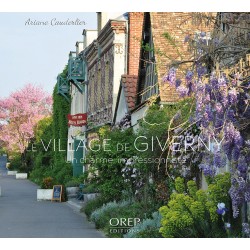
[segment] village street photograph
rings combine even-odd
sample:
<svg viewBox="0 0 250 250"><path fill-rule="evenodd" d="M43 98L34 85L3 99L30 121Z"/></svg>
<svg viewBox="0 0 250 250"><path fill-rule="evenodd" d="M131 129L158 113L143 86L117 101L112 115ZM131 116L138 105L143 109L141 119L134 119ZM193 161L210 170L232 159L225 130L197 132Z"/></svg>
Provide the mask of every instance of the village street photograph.
<svg viewBox="0 0 250 250"><path fill-rule="evenodd" d="M76 12L0 12L0 76L0 238L124 238L166 238L250 238L250 46L250 13L241 11L234 12L190 11L128 11L117 11L87 12L79 5Z"/></svg>

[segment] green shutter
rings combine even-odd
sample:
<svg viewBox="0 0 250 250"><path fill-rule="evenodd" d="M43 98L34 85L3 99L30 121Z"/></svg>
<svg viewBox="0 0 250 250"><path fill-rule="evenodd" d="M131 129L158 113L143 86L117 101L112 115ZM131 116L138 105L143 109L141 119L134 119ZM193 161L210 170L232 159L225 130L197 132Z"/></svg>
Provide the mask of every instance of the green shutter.
<svg viewBox="0 0 250 250"><path fill-rule="evenodd" d="M74 152L73 169L73 176L76 177L82 174L83 172L83 163L81 163L81 159L83 158L83 144L84 142L80 140L74 140Z"/></svg>

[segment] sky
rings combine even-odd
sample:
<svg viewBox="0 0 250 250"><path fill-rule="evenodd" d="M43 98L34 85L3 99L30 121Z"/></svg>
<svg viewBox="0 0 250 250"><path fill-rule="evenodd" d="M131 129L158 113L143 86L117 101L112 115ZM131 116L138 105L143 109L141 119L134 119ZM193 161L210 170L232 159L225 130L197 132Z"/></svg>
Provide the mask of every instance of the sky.
<svg viewBox="0 0 250 250"><path fill-rule="evenodd" d="M10 93L22 88L25 84L30 83L42 86L44 90L51 94L55 85L57 76L64 68L67 63L69 51L75 51L75 45L76 41L83 41L82 33L83 29L96 29L97 25L96 12L87 12L83 13L71 12L72 13L52 12L43 13L35 12L30 13L4 12L0 12L0 98L8 97ZM54 17L58 21L62 22L68 19L74 21L78 18L82 23L81 25L51 25L51 20L54 24ZM32 25L28 20L35 22L48 22L48 25Z"/></svg>

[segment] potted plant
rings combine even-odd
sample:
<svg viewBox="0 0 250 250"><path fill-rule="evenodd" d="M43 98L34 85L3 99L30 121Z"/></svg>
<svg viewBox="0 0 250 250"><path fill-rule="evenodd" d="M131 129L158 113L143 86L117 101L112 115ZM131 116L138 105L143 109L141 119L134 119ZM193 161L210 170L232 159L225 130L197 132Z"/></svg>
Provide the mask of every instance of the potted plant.
<svg viewBox="0 0 250 250"><path fill-rule="evenodd" d="M50 200L52 199L53 189L53 178L51 177L47 177L43 179L42 184L40 189L37 189L37 200Z"/></svg>
<svg viewBox="0 0 250 250"><path fill-rule="evenodd" d="M89 201L95 199L99 194L98 190L95 186L94 184L89 184L85 186L82 191L83 191L84 195L84 199L85 201Z"/></svg>
<svg viewBox="0 0 250 250"><path fill-rule="evenodd" d="M78 180L77 179L73 179L69 181L68 181L65 186L66 186L66 193L68 198L74 198L76 197L79 190L79 184L80 184Z"/></svg>

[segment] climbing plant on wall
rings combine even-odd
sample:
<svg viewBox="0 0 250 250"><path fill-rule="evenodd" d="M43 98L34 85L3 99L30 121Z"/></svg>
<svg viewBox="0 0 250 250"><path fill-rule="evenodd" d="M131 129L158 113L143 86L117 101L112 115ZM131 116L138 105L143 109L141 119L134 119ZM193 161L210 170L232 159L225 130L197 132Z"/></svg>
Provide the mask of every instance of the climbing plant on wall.
<svg viewBox="0 0 250 250"><path fill-rule="evenodd" d="M46 151L43 147L38 154L34 154L34 162L38 162L40 164L35 164L35 168L32 172L31 175L36 182L41 183L42 178L50 176L53 178L56 183L62 184L68 181L72 176L72 169L71 164L66 162L67 150L67 138L68 134L67 115L70 110L70 103L62 96L57 93L57 83L54 88L53 95L53 109L52 118L50 123L44 121L38 126L35 140L44 139L44 143L48 150ZM62 77L67 78L67 65L61 74Z"/></svg>

